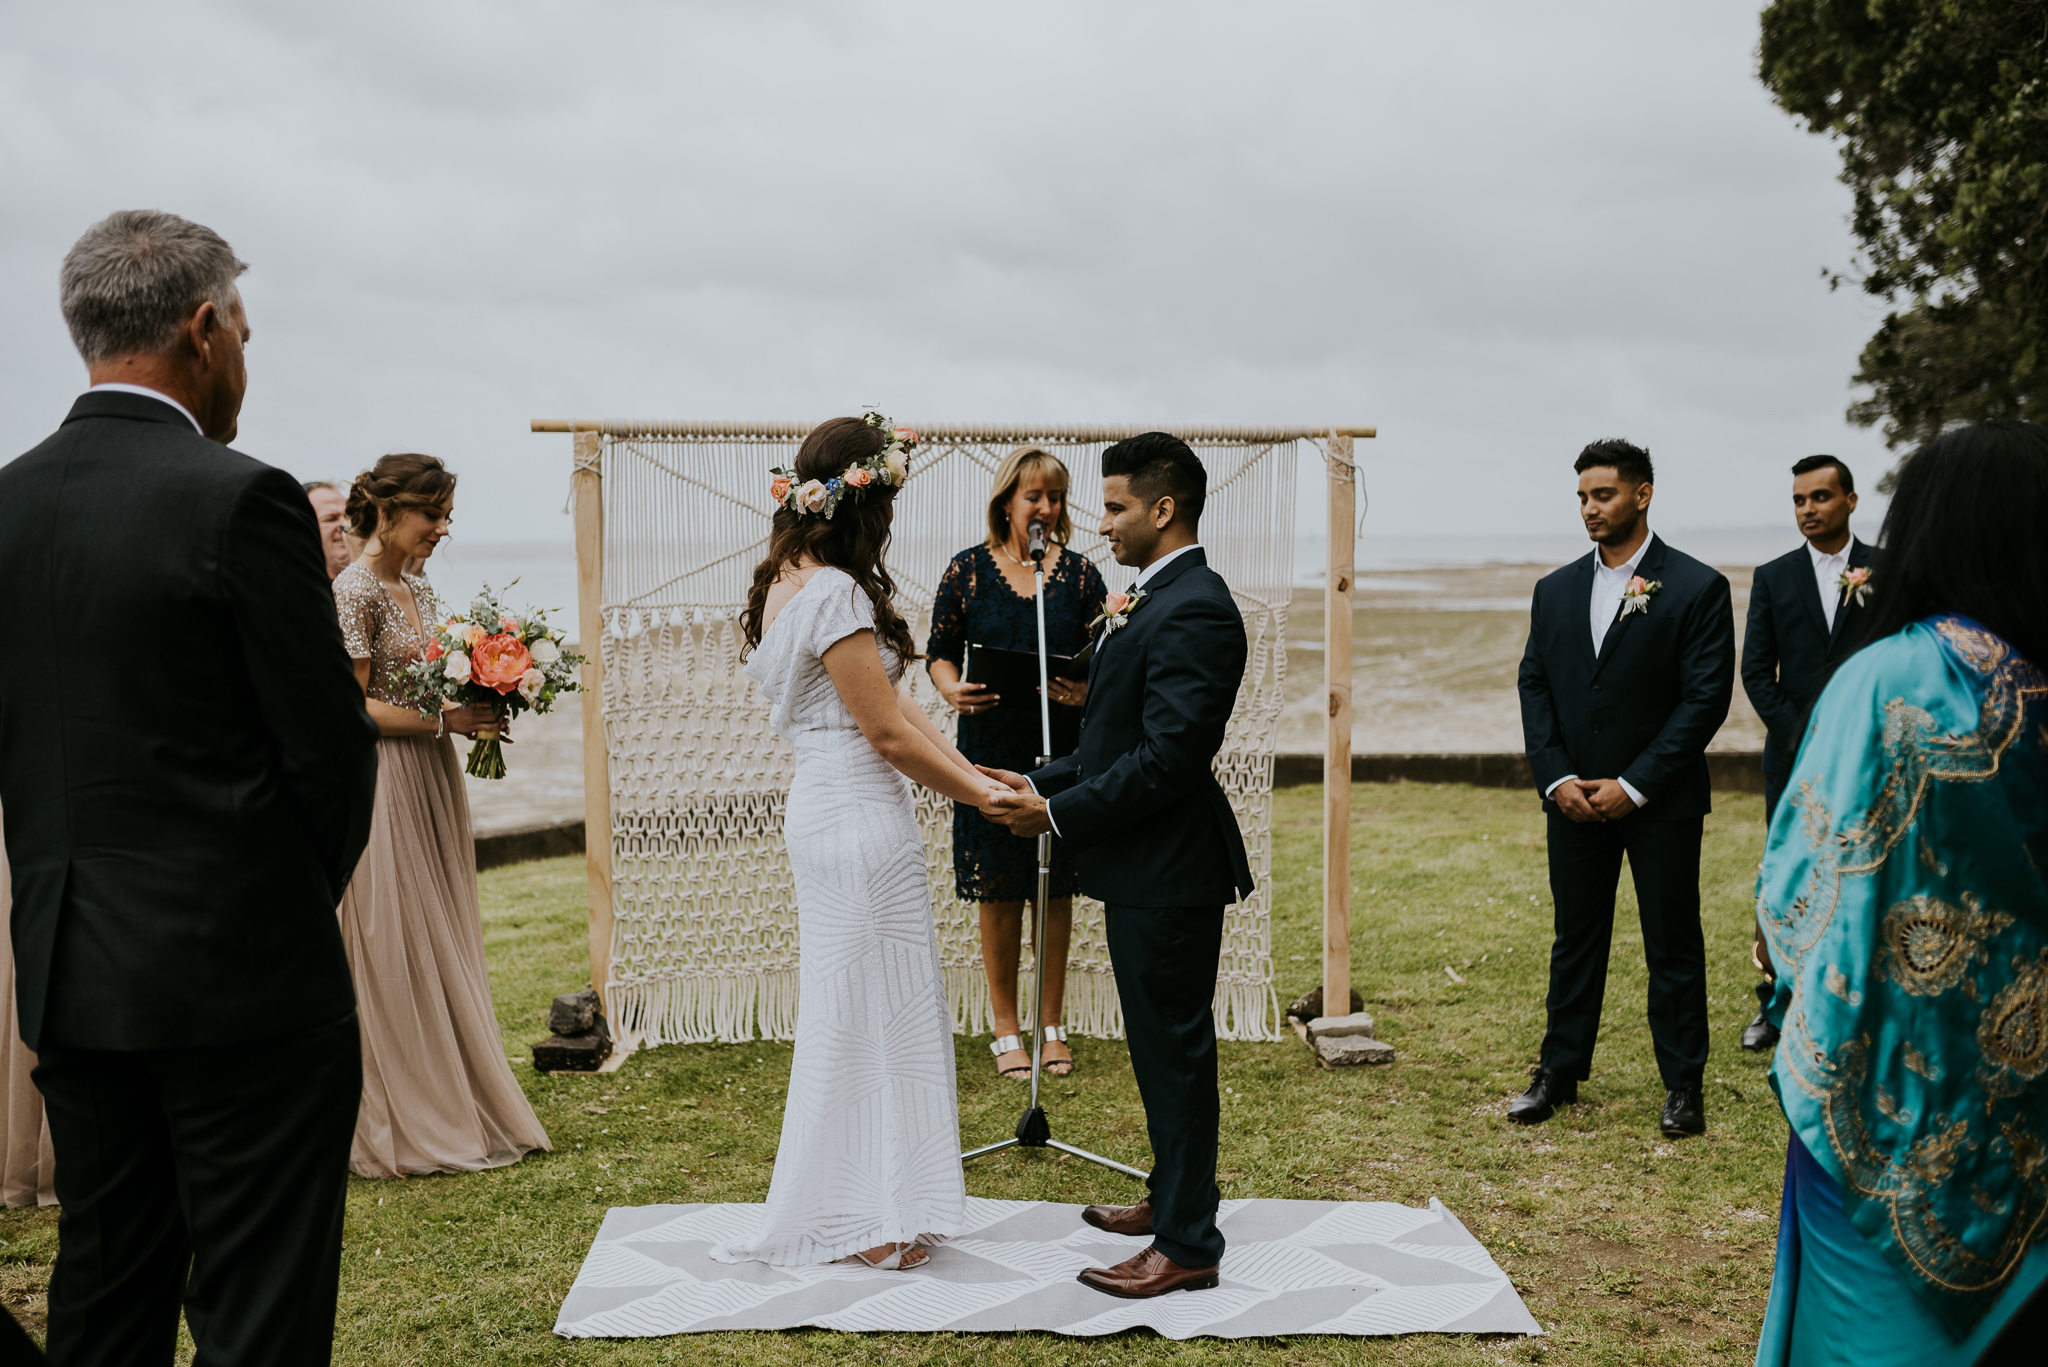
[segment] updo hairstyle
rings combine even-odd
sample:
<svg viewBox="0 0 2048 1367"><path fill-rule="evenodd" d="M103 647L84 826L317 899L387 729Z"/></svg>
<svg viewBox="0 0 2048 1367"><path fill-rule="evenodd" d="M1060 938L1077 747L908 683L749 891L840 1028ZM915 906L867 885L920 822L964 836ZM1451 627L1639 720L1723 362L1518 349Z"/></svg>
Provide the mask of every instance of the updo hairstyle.
<svg viewBox="0 0 2048 1367"><path fill-rule="evenodd" d="M380 514L392 521L404 510L434 510L451 499L458 479L438 458L418 453L391 453L380 458L372 468L358 475L348 489L344 514L351 532L366 543L379 530Z"/></svg>

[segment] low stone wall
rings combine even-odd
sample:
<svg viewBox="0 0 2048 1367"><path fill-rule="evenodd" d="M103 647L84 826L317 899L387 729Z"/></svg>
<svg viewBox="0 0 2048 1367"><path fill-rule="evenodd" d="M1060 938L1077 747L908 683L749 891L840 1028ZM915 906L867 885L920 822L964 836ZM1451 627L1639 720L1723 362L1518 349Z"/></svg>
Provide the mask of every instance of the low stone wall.
<svg viewBox="0 0 2048 1367"><path fill-rule="evenodd" d="M581 855L585 849L585 822L579 820L531 826L475 837L476 866L480 870L531 860L569 855Z"/></svg>
<svg viewBox="0 0 2048 1367"><path fill-rule="evenodd" d="M1497 788L1534 787L1525 755L1508 753L1465 754L1355 755L1352 759L1352 781L1379 783L1454 783ZM536 859L583 853L585 846L585 825L579 820L530 826L476 837L476 865L480 870ZM1707 757L1714 790L1762 794L1761 752L1710 752ZM1282 754L1275 757L1274 787L1318 785L1322 782L1323 756L1308 754Z"/></svg>
<svg viewBox="0 0 2048 1367"><path fill-rule="evenodd" d="M1499 788L1534 787L1526 756L1515 753L1471 753L1467 754L1404 754L1353 755L1351 773L1353 782L1404 782L1457 783ZM1710 752L1707 756L1711 784L1715 791L1763 793L1762 752ZM1280 754L1275 759L1274 787L1314 785L1322 783L1324 758L1316 754Z"/></svg>

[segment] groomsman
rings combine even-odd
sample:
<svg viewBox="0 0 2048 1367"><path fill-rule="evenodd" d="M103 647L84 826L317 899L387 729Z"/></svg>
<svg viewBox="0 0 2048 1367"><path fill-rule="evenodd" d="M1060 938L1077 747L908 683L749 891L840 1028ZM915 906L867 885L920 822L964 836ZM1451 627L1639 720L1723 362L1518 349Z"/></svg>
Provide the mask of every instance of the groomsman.
<svg viewBox="0 0 2048 1367"><path fill-rule="evenodd" d="M1581 516L1595 551L1545 577L1533 591L1531 632L1518 677L1527 756L1544 802L1555 926L1544 1041L1529 1089L1510 1104L1509 1119L1534 1125L1577 1098L1577 1084L1588 1077L1601 1013L1620 865L1626 854L1636 890L1649 974L1649 1023L1666 1095L1659 1126L1668 1135L1698 1134L1705 1128L1701 1087L1708 1046L1704 945L1700 921L1699 871L1703 820L1711 805L1705 749L1729 711L1735 662L1730 591L1726 577L1654 537L1647 522L1655 472L1648 452L1613 438L1589 444L1575 462Z"/></svg>
<svg viewBox="0 0 2048 1367"><path fill-rule="evenodd" d="M1848 523L1858 503L1852 473L1842 461L1831 455L1813 455L1793 464L1792 505L1805 545L1757 568L1754 576L1743 649L1742 678L1747 695L1768 730L1763 763L1767 827L1783 793L1812 704L1855 633L1850 629L1871 589L1859 589L1851 571L1870 572L1875 550L1851 534ZM1760 1007L1741 1037L1744 1049L1763 1050L1775 1044L1779 1035ZM1756 986L1760 1003L1769 1001L1773 984L1767 979Z"/></svg>

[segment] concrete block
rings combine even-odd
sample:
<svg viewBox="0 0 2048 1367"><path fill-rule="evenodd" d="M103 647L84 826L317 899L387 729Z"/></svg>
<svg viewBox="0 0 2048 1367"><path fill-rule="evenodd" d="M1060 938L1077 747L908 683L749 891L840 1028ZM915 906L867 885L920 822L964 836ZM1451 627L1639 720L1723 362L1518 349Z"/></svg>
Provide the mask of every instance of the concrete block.
<svg viewBox="0 0 2048 1367"><path fill-rule="evenodd" d="M1360 1011L1349 1015L1334 1017L1318 1017L1309 1021L1306 1028L1311 1043L1326 1038L1363 1036L1368 1038L1372 1037L1374 1022L1370 1014Z"/></svg>
<svg viewBox="0 0 2048 1367"><path fill-rule="evenodd" d="M1313 1046L1320 1060L1327 1066L1338 1067L1390 1064L1394 1061L1394 1048L1386 1042L1359 1035L1347 1035L1316 1039Z"/></svg>

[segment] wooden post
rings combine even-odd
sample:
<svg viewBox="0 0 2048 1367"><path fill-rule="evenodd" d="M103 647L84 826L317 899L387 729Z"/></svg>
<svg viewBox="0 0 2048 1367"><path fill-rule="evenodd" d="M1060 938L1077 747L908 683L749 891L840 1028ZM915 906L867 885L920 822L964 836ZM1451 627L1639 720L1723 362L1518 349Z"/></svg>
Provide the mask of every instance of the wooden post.
<svg viewBox="0 0 2048 1367"><path fill-rule="evenodd" d="M1350 941L1350 864L1352 708L1355 470L1352 463L1353 437L1333 431L1327 439L1327 574L1325 600L1326 743L1325 768L1323 1011L1326 1016L1343 1016L1350 1012L1351 974Z"/></svg>
<svg viewBox="0 0 2048 1367"><path fill-rule="evenodd" d="M602 433L595 430L575 431L572 483L577 563L580 649L586 659L581 670L581 710L591 986L597 991L616 1040L622 1028L611 1012L608 988L613 921L612 836L604 707L603 636L603 520Z"/></svg>

